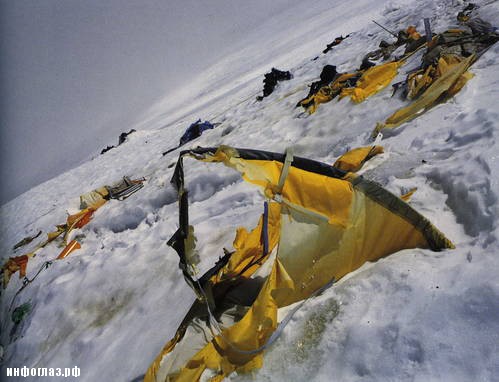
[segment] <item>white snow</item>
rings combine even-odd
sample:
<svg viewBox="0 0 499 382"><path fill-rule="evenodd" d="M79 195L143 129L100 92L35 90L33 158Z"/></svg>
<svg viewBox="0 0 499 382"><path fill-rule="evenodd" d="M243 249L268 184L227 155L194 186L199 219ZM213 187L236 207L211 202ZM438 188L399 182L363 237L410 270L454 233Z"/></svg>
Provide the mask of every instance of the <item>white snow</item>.
<svg viewBox="0 0 499 382"><path fill-rule="evenodd" d="M177 144L187 125L201 117L222 124L184 147L215 146L220 144L282 152L291 145L296 155L331 163L346 150L368 144L373 127L406 102L391 97L390 86L357 106L347 99L320 105L317 112L308 118L295 118L300 111L294 107L325 64L335 64L340 72L358 68L363 55L389 36L369 20L375 19L397 31L412 24L423 30L422 17L430 15L433 29L439 32L456 25L455 17L465 4L460 1L345 1L334 3L320 0L287 8L245 38L235 51L151 108L126 143L31 190L1 207L0 247L3 258L28 252L30 245L13 253L12 245L40 229L47 233L66 219L66 210L77 208L80 194L120 179L124 175L147 178L144 188L123 202L112 200L97 211L92 221L78 232L83 247L47 269L17 297L14 307L30 300L34 308L12 335L9 305L21 282L15 274L1 297L3 362L0 372L5 376L5 367L81 367L80 381L131 381L142 376L164 344L171 338L195 297L178 270L177 254L165 244L178 226L177 197L169 182L179 150L162 157L161 153ZM440 252L418 249L402 251L363 267L344 278L320 296L308 301L265 355L263 368L249 375L231 375L230 380L288 381L494 381L499 374L499 256L498 198L499 164L498 121L499 49L496 44L471 69L474 76L456 97L401 127L380 142L386 153L370 162L362 174L399 195L417 186L410 204L430 220L454 242L457 249ZM238 174L222 166L185 160L185 169L190 198L190 222L195 226L202 269L208 268L232 243L237 226L254 227L265 200L254 187L243 182ZM263 74L273 66L293 73L294 79L280 83L273 94L259 103L254 98L262 89ZM51 243L29 262L27 276L31 277L46 260L56 257L61 249ZM478 14L494 24L499 18L499 5L483 0ZM326 55L320 53L334 37L352 34ZM416 56L401 69L400 77L419 62Z"/></svg>

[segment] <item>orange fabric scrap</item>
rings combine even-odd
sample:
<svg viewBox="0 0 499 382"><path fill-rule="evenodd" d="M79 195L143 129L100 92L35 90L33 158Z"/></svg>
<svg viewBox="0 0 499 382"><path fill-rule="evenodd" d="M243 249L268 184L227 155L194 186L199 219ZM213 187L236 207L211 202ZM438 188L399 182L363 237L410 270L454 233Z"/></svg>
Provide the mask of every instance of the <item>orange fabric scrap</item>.
<svg viewBox="0 0 499 382"><path fill-rule="evenodd" d="M67 221L67 226L70 228L81 228L87 224L89 223L92 218L95 211L96 210L92 208L88 208L88 209L81 210L81 211L75 214L68 216Z"/></svg>
<svg viewBox="0 0 499 382"><path fill-rule="evenodd" d="M3 286L5 289L12 275L19 271L19 278L22 278L26 276L26 272L28 260L28 256L26 255L15 257L10 257L4 265L2 269L3 273Z"/></svg>
<svg viewBox="0 0 499 382"><path fill-rule="evenodd" d="M68 256L73 251L81 248L81 244L77 241L76 240L72 240L63 250L58 256L57 259L58 260L62 259Z"/></svg>

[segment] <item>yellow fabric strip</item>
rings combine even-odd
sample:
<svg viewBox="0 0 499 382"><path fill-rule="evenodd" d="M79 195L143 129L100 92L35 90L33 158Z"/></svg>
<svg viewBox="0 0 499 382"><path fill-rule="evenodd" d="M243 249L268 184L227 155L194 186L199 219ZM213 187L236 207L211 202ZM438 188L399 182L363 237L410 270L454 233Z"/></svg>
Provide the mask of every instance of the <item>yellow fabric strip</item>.
<svg viewBox="0 0 499 382"><path fill-rule="evenodd" d="M333 166L341 170L349 172L356 172L360 170L366 161L370 159L376 155L383 153L383 147L379 146L367 146L353 149L344 154L339 158L336 161Z"/></svg>
<svg viewBox="0 0 499 382"><path fill-rule="evenodd" d="M371 136L376 136L383 128L391 129L401 125L403 123L414 119L427 110L436 105L443 95L451 96L458 92L470 77L470 74L464 75L474 60L474 55L464 59L458 64L452 66L452 70L448 70L440 77L415 101L409 105L398 110L389 117L387 119L384 124L379 124Z"/></svg>
<svg viewBox="0 0 499 382"><path fill-rule="evenodd" d="M388 86L398 73L398 68L404 63L400 61L394 61L369 68L366 71L358 81L354 88L343 88L340 95L340 99L348 95L354 103L358 103L362 102L367 98L375 94Z"/></svg>

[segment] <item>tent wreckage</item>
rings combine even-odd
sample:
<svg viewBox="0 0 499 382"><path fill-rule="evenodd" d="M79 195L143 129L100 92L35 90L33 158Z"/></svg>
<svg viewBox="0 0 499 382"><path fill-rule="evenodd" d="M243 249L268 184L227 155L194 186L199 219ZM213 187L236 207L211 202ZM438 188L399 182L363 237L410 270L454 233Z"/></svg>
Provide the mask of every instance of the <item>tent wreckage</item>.
<svg viewBox="0 0 499 382"><path fill-rule="evenodd" d="M367 160L384 151L380 146L361 147L348 152L337 160L333 166L308 159L293 156L290 150L283 154L221 146L217 148L198 148L181 151L172 179L179 201L179 227L168 243L179 255L179 265L186 281L197 297L171 340L167 343L147 370L145 382L221 380L233 372L247 372L262 366L264 350L276 340L297 309L304 303L368 261L373 261L403 249L426 248L437 251L454 247L452 243L424 217L405 202L412 193L399 197L355 173ZM373 64L350 73L337 73L334 66L326 65L319 81L314 83L307 97L297 103L312 115L319 105L335 98L350 97L354 103L360 103L389 85L410 56L419 50L426 49L419 67L409 72L407 78L394 86L396 92L399 86L412 103L398 110L376 127L372 136L396 127L419 116L427 110L457 94L472 76L468 69L499 37L493 32L475 34L460 30L450 30L427 39L425 44L418 33L417 44L407 49L403 56L377 65ZM261 217L250 233L244 228L237 228L232 252L227 251L204 275L196 277L195 263L197 254L193 227L188 223L188 193L184 183L183 160L186 156L205 162L221 163L238 171L245 181L260 187L266 199ZM4 288L15 272L24 278L28 261L38 250L62 235L65 248L55 260L64 258L81 245L75 240L68 242L70 232L87 224L96 210L110 199L123 199L142 187L143 180L124 179L121 184L95 190L81 197L80 212L71 216L29 254L10 258L2 267ZM178 146L162 154L167 154L218 125L198 120L190 126L182 137ZM401 43L396 42L372 53L387 60ZM27 237L13 247L20 248L39 236ZM30 280L26 278L11 302L38 274Z"/></svg>
<svg viewBox="0 0 499 382"><path fill-rule="evenodd" d="M103 206L109 199L124 200L142 188L145 179L141 179L133 180L125 175L121 180L110 186L104 186L84 194L80 196L80 209L77 213L69 214L64 224L58 224L55 231L47 233L47 238L39 243L29 252L23 255L11 257L4 263L1 269L3 288L6 288L13 274L19 272L19 278L23 279L23 285L13 298L12 303L14 302L16 296L20 292L37 277L41 270L45 269L55 260L60 260L66 257L72 252L81 248L81 244L75 239L69 241L70 235L74 230L82 228L90 222L96 210ZM61 236L64 248L55 259L45 262L40 269L32 279L28 279L26 276L29 259L35 257L38 251L57 239ZM14 251L30 243L41 234L40 230L36 235L24 238L13 247Z"/></svg>
<svg viewBox="0 0 499 382"><path fill-rule="evenodd" d="M168 342L147 371L144 381L195 381L209 377L213 381L219 381L234 371L245 372L262 366L262 353L278 336L293 314L304 302L368 261L373 261L403 249L420 247L435 250L453 248L453 244L424 217L402 200L377 184L354 173L341 170L341 166L356 170L366 160L383 150L373 147L354 150L338 160L334 166L303 158L293 156L290 151L283 154L221 146L217 148L198 148L181 152L171 182L178 191L179 205L179 227L168 243L179 254L179 265L187 282L198 297L180 325L173 338ZM193 261L195 250L194 230L188 219L188 192L184 185L183 157L192 157L203 162L220 162L240 172L244 180L260 187L265 195L264 211L257 224L250 232L243 228L238 228L234 242L234 252L228 252L203 276L195 278ZM282 308L299 303L282 319Z"/></svg>
<svg viewBox="0 0 499 382"><path fill-rule="evenodd" d="M338 73L327 83L314 82L313 86L320 83L321 87L310 92L307 97L298 102L297 106L302 106L310 114L315 113L319 105L330 101L335 98L341 99L348 96L356 104L360 103L388 86L397 75L400 69L412 55L423 49L424 53L419 67L408 72L407 79L394 85L394 93L401 88L402 97L411 100L410 104L397 110L382 123L378 123L372 134L374 139L380 131L386 132L399 126L404 123L416 118L433 107L448 100L458 93L473 75L468 70L474 62L494 44L499 40L499 36L496 32L472 33L458 29L451 29L431 37L430 41L416 46L408 51L401 57L349 73ZM417 41L424 40L421 36Z"/></svg>

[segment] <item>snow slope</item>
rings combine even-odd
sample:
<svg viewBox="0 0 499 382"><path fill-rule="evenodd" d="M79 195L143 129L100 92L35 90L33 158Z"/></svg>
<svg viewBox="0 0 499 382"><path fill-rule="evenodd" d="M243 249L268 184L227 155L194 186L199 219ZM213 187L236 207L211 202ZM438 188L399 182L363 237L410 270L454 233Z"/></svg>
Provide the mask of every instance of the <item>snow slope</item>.
<svg viewBox="0 0 499 382"><path fill-rule="evenodd" d="M206 132L190 146L215 146L220 144L277 151L293 146L295 154L330 163L348 149L368 144L371 130L405 102L392 97L389 87L357 106L346 99L321 105L315 115L302 119L293 105L307 93L306 85L317 78L324 64L335 64L341 72L359 67L362 56L389 36L369 21L373 18L395 30L414 24L422 31L422 17L431 17L433 30L439 32L455 25L455 16L464 4L458 1L343 1L331 6L330 2L321 0L288 8L246 38L232 55L225 57L181 90L153 106L127 143L33 189L3 206L0 248L4 258L13 255L11 247L23 237L42 229L46 232L65 220L67 209L77 209L79 194L118 180L123 175L148 178L144 188L123 202L113 200L97 211L92 222L80 231L82 248L46 270L17 297L15 306L31 300L33 311L13 333L8 306L22 282L14 277L2 295L1 342L4 348L3 378L6 367L80 367L82 381L138 381L166 341L171 338L194 298L178 270L176 253L164 243L176 229L178 217L175 192L169 184L178 150L162 157L161 152L176 146L187 125L199 117L222 123L215 129ZM320 296L306 303L265 356L263 368L250 375L232 375L230 380L289 381L491 381L499 379L499 334L498 229L498 86L499 46L492 47L471 69L475 76L455 98L398 129L381 141L386 153L368 163L363 175L397 194L418 187L410 203L453 241L457 249L440 252L419 249L402 251L356 270ZM190 219L196 230L203 269L211 265L221 254L222 246L230 249L236 226L253 227L262 209L263 197L230 169L186 160L186 176L191 199ZM253 99L261 91L263 74L273 66L293 72L294 79L280 83L275 92L260 103ZM33 275L43 262L56 256L60 250L52 243L29 262L28 275ZM482 1L479 12L488 22L497 23L499 12L498 2ZM319 54L337 35L352 34L326 55ZM400 76L418 63L416 56L401 69Z"/></svg>

